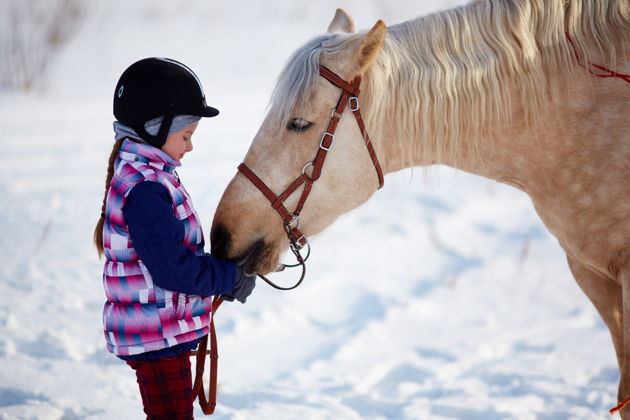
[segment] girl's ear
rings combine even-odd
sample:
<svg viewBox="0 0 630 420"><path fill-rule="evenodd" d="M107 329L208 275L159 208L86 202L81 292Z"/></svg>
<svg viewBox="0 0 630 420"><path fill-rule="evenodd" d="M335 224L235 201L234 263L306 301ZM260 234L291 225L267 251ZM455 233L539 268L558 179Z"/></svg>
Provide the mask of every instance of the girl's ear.
<svg viewBox="0 0 630 420"><path fill-rule="evenodd" d="M337 8L335 15L332 21L329 25L327 31L329 33L351 33L355 32L355 28L353 19L347 12L340 8Z"/></svg>

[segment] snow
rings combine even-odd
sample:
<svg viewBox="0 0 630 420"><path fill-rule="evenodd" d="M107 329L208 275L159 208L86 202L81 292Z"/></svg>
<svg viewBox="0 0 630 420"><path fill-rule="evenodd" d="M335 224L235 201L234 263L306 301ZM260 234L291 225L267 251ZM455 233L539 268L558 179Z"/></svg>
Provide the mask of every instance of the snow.
<svg viewBox="0 0 630 420"><path fill-rule="evenodd" d="M293 292L279 292L260 282L247 304L223 304L217 316L220 355L218 419L560 419L602 419L616 402L618 371L608 331L572 278L556 240L545 230L526 195L505 185L446 168L389 174L385 186L367 204L347 215L314 240L306 282ZM153 55L173 57L195 69L204 84L209 103L221 109L221 116L199 126L194 149L179 172L208 231L219 198L262 121L275 78L294 48L326 28L337 6L351 12L359 28L371 26L379 17L392 24L460 3L456 1L397 2L354 0L303 2L273 0L264 2L191 0L164 2L115 0L89 3L87 18L73 40L59 53L45 78L45 88L29 93L0 94L0 142L6 157L0 169L0 256L0 419L142 419L141 402L132 370L106 351L101 328L101 311L104 298L100 277L102 266L91 243L92 230L100 212L107 158L111 147L111 97L119 73L134 60ZM279 281L291 282L298 275L293 271Z"/></svg>

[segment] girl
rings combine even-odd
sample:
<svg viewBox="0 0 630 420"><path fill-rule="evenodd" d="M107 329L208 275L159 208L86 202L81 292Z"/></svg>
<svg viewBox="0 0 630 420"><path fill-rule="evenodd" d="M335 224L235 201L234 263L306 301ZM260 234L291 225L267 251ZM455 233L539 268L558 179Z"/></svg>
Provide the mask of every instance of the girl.
<svg viewBox="0 0 630 420"><path fill-rule="evenodd" d="M104 331L108 350L125 361L135 370L147 419L193 419L193 403L190 353L208 332L211 309L211 296L221 294L244 303L254 288L255 277L246 275L236 264L214 258L204 252L204 240L201 227L190 198L175 171L184 155L193 149L191 139L201 117L214 117L219 111L206 105L205 96L198 78L188 67L174 60L162 58L147 58L131 65L120 77L114 94L114 128L116 141L110 157L101 217L95 229L94 239L99 255L105 255L103 279L107 300L103 310Z"/></svg>

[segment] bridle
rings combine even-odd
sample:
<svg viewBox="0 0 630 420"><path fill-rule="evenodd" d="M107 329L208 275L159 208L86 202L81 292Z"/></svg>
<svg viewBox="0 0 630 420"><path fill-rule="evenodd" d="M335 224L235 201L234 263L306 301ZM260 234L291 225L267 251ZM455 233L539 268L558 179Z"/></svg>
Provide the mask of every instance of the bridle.
<svg viewBox="0 0 630 420"><path fill-rule="evenodd" d="M305 235L299 230L299 217L315 182L321 177L323 166L328 153L332 148L336 129L347 105L354 115L377 174L380 188L384 185L383 173L376 154L365 127L359 108L359 100L361 76L357 76L351 82L347 82L326 67L319 65L319 74L342 91L336 107L332 112L330 121L326 130L323 134L315 158L304 165L300 176L295 179L284 192L277 196L244 162L237 167L239 171L256 186L259 191L265 196L282 219L284 228L288 238L290 248L299 264L291 265L284 265L275 271L280 271L286 267L292 267L300 265L302 269L302 275L296 284L290 287L282 287L275 284L263 275L257 274L274 288L282 290L291 290L300 285L305 276L305 264L306 258L302 257L301 252L304 246L308 246L308 241ZM285 207L284 203L301 185L305 185L295 209L291 212ZM306 172L311 167L310 175Z"/></svg>
<svg viewBox="0 0 630 420"><path fill-rule="evenodd" d="M305 276L305 262L310 254L310 246L306 257L302 257L301 251L304 246L308 246L308 241L306 237L299 229L299 217L302 210L315 182L320 178L325 159L334 142L334 132L348 104L355 117L368 151L377 173L380 189L384 184L383 173L374 149L367 132L359 108L359 100L361 76L357 76L350 83L344 80L325 66L319 65L319 74L342 91L336 107L332 112L330 121L326 130L323 134L315 158L304 165L300 176L293 181L285 191L278 196L243 162L238 166L238 170L257 187L260 192L265 196L282 219L284 228L288 238L290 248L299 264L289 265L282 265L275 271L281 271L287 267L302 266L302 275L296 284L290 287L282 287L275 284L263 275L257 275L273 287L282 290L291 290L300 285ZM567 38L580 65L584 66L593 75L606 78L615 77L630 83L630 75L621 74L604 67L588 62L584 63L571 37L566 33ZM304 183L304 187L295 209L291 212L285 207L284 202ZM311 174L306 173L311 166Z"/></svg>

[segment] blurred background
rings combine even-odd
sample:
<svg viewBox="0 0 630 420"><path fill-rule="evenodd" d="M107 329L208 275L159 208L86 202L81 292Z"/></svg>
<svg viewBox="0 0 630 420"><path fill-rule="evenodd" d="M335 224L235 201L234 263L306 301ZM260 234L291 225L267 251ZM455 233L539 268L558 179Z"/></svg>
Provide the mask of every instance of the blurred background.
<svg viewBox="0 0 630 420"><path fill-rule="evenodd" d="M616 400L617 369L607 330L570 275L562 251L537 218L527 195L506 186L445 167L388 174L385 185L366 205L345 216L315 239L306 283L293 292L277 292L261 282L246 305L224 304L217 316L220 350L218 419L601 419ZM380 18L390 25L464 3L460 1L319 0L315 2L222 0L108 0L0 0L0 149L4 156L0 179L0 419L143 419L140 397L132 370L106 351L102 333L102 266L92 245L92 231L100 213L107 161L113 142L112 95L118 77L131 62L150 56L168 56L189 65L202 80L209 104L221 109L221 116L201 123L195 137L195 149L179 171L208 235L214 209L262 121L275 80L290 54L310 38L325 31L338 6L353 15L357 28L368 29Z"/></svg>

